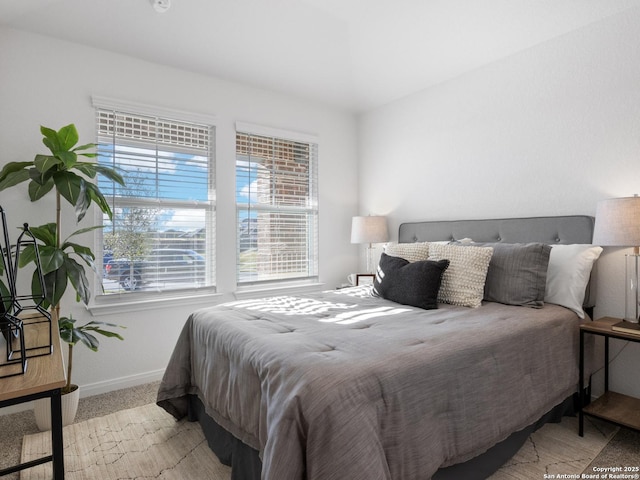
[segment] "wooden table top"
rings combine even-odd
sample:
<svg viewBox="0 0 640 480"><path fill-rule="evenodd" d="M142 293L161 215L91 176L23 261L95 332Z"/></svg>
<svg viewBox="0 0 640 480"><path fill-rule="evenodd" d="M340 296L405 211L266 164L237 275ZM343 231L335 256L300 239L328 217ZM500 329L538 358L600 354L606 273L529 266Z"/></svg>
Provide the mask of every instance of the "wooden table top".
<svg viewBox="0 0 640 480"><path fill-rule="evenodd" d="M51 335L53 350L51 354L28 358L28 354L26 373L0 379L0 401L8 400L65 387L66 377L59 333L56 323L30 323L25 326L25 341L27 347L34 346L47 345L49 341L47 326L51 325ZM4 338L0 335L1 342L4 356ZM24 322L33 321L33 315L27 315L28 319Z"/></svg>
<svg viewBox="0 0 640 480"><path fill-rule="evenodd" d="M602 317L592 322L586 322L580 325L580 329L594 333L605 334L619 338L626 339L637 342L640 341L640 335L637 335L620 331L616 331L611 328L613 325L622 321L620 318L606 317Z"/></svg>

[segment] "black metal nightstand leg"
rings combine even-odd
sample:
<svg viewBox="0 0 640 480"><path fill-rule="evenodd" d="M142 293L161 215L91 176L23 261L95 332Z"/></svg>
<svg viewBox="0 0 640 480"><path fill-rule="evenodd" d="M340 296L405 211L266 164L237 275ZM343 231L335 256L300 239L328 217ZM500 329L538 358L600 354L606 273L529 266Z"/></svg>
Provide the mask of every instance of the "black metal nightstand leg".
<svg viewBox="0 0 640 480"><path fill-rule="evenodd" d="M584 331L580 330L579 362L579 404L578 408L579 426L579 436L583 438L584 432L584 419L583 408L585 404L584 381Z"/></svg>
<svg viewBox="0 0 640 480"><path fill-rule="evenodd" d="M606 335L604 339L605 343L605 356L604 377L604 390L606 393L609 389L609 337L607 336Z"/></svg>
<svg viewBox="0 0 640 480"><path fill-rule="evenodd" d="M53 475L53 480L64 480L64 463L63 440L63 430L61 404L61 390L59 389L54 391L51 397L51 423L52 453Z"/></svg>

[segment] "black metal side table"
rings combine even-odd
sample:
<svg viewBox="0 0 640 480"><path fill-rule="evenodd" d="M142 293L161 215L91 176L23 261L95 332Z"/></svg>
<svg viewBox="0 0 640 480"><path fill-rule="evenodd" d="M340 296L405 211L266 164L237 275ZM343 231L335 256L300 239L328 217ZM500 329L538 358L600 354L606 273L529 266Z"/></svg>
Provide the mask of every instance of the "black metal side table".
<svg viewBox="0 0 640 480"><path fill-rule="evenodd" d="M609 390L609 338L615 338L640 343L640 335L617 331L612 329L613 325L622 320L618 318L605 317L591 322L585 323L580 326L580 356L579 363L580 377L579 381L580 385L579 436L583 436L584 430L584 415L596 417L618 425L640 431L640 399ZM584 342L586 334L599 335L603 337L605 342L604 394L588 404L584 390Z"/></svg>

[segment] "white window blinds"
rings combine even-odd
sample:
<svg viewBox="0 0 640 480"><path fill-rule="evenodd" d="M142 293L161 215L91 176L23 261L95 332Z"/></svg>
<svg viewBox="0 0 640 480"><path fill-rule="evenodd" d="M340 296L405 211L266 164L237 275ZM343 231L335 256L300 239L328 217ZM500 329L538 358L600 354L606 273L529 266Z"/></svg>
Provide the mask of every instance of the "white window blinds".
<svg viewBox="0 0 640 480"><path fill-rule="evenodd" d="M318 228L317 143L256 134L238 129L236 136L236 190L237 212L237 275L239 284L259 282L289 280L316 277L318 269Z"/></svg>
<svg viewBox="0 0 640 480"><path fill-rule="evenodd" d="M104 289L107 294L128 291L162 291L215 285L215 202L213 156L214 126L103 108L97 108L97 125L99 162L115 167L125 179L125 186L118 185L105 178L99 178L99 186L106 197L112 200L113 220L104 217L103 242Z"/></svg>

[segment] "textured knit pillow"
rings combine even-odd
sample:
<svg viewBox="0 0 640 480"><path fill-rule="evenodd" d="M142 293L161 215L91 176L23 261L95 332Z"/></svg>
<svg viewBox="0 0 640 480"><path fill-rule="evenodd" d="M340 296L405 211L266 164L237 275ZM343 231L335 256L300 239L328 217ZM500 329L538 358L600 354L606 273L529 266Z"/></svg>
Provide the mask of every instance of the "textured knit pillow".
<svg viewBox="0 0 640 480"><path fill-rule="evenodd" d="M443 273L448 268L449 260L433 261L422 261L410 262L403 258L390 256L382 252L374 284L374 292L381 297L401 304L414 306L424 309L437 309L437 299Z"/></svg>
<svg viewBox="0 0 640 480"><path fill-rule="evenodd" d="M454 305L473 307L480 307L484 294L484 289L488 268L494 248L488 247L482 247L451 245L433 243L429 244L429 260L437 260L448 259L451 263L443 275L442 282L437 301Z"/></svg>
<svg viewBox="0 0 640 480"><path fill-rule="evenodd" d="M427 260L429 255L429 242L399 243L390 242L385 247L384 252L388 255L405 259L411 262Z"/></svg>

